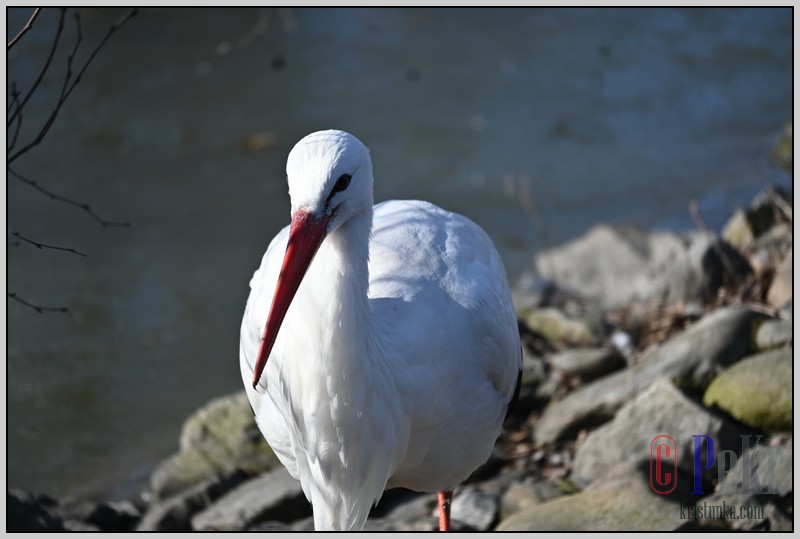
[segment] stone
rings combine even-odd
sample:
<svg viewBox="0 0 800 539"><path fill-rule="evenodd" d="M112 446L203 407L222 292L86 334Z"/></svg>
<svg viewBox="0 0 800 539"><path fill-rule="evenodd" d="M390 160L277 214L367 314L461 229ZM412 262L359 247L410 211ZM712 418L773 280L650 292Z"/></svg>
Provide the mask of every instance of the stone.
<svg viewBox="0 0 800 539"><path fill-rule="evenodd" d="M194 515L191 520L192 529L198 531L237 531L244 530L258 521L281 521L287 523L309 516L311 512L311 506L306 499L299 481L293 478L283 466L248 481L229 491L212 505Z"/></svg>
<svg viewBox="0 0 800 539"><path fill-rule="evenodd" d="M760 324L756 332L755 340L757 349L762 350L766 350L783 346L790 345L793 343L793 325L791 320L773 319L775 320L767 320Z"/></svg>
<svg viewBox="0 0 800 539"><path fill-rule="evenodd" d="M568 394L564 399L550 403L535 426L534 434L537 444L549 444L575 434L582 428L599 425L611 419L620 407L659 378L665 377L677 382L679 386L702 391L718 371L745 356L750 350L754 322L766 318L764 314L744 308L726 307L711 313L683 332L676 335L650 352L635 365L592 382Z"/></svg>
<svg viewBox="0 0 800 539"><path fill-rule="evenodd" d="M237 471L225 477L215 477L180 492L167 499L155 500L149 507L136 527L136 531L191 531L190 521L193 515L209 506L217 499L247 478L243 472Z"/></svg>
<svg viewBox="0 0 800 539"><path fill-rule="evenodd" d="M548 501L563 496L557 487L546 481L539 481L534 483L526 482L518 482L511 484L501 497L500 519L504 520L513 514L534 506L539 505Z"/></svg>
<svg viewBox="0 0 800 539"><path fill-rule="evenodd" d="M250 475L255 475L276 466L279 462L257 427L246 393L242 390L228 396L215 399L193 414L184 424L180 439L180 451L162 463L151 476L150 485L154 494L161 499L167 498L187 488L217 476L227 475L236 470L241 470Z"/></svg>
<svg viewBox="0 0 800 539"><path fill-rule="evenodd" d="M703 396L703 403L708 406L716 406L725 411L744 424L769 431L791 430L792 426L792 381L793 377L792 348L781 348L752 356L729 368L714 379Z"/></svg>
<svg viewBox="0 0 800 539"><path fill-rule="evenodd" d="M730 272L732 278L749 271L749 265L739 253L713 234L698 232L683 236L666 232L649 232L630 226L599 224L590 229L585 235L557 248L541 252L535 259L536 270L546 278L582 297L599 302L606 309L615 309L653 302L669 305L678 302L704 301L714 296L717 289Z"/></svg>
<svg viewBox="0 0 800 539"><path fill-rule="evenodd" d="M789 249L778 266L767 294L767 302L774 307L780 308L792 300L793 286L793 279L792 272L793 268L792 253L792 249Z"/></svg>
<svg viewBox="0 0 800 539"><path fill-rule="evenodd" d="M755 235L748 221L747 216L744 210L739 209L735 211L731 217L723 227L722 232L722 236L724 240L733 246L739 249L743 249L752 244L755 239Z"/></svg>
<svg viewBox="0 0 800 539"><path fill-rule="evenodd" d="M7 490L6 527L6 532L36 532L67 531L61 518L56 515L52 511L57 504L53 500L35 496L29 493L14 489Z"/></svg>
<svg viewBox="0 0 800 539"><path fill-rule="evenodd" d="M591 432L576 452L571 478L577 484L585 486L604 479L604 472L624 464L649 470L651 459L651 442L661 435L669 435L675 443L677 466L688 473L692 471L694 463L694 434L706 434L715 441L714 448L715 460L720 451L730 449L737 450L740 446L739 429L732 423L713 415L707 410L687 397L667 379L659 379L620 409L612 421ZM706 479L709 483L717 479L716 469L710 468L705 471Z"/></svg>
<svg viewBox="0 0 800 539"><path fill-rule="evenodd" d="M626 367L626 362L623 356L615 349L599 348L580 348L571 349L552 355L550 359L554 369L569 377L577 377L584 381L589 381Z"/></svg>
<svg viewBox="0 0 800 539"><path fill-rule="evenodd" d="M485 531L489 530L497 518L499 510L499 501L497 497L480 489L470 485L455 490L451 510L451 519L457 520L478 531Z"/></svg>
<svg viewBox="0 0 800 539"><path fill-rule="evenodd" d="M132 531L142 516L141 511L132 502L125 500L107 501L97 504L90 513L86 519L87 523L94 526L103 531L115 532L120 531Z"/></svg>
<svg viewBox="0 0 800 539"><path fill-rule="evenodd" d="M566 343L578 346L589 346L599 344L604 337L584 319L569 316L559 309L551 307L523 311L524 321L529 329L541 335L551 342L558 343Z"/></svg>
<svg viewBox="0 0 800 539"><path fill-rule="evenodd" d="M792 520L779 506L774 499L737 492L729 495L713 494L697 502L698 509L702 507L704 512L703 518L699 518L699 526L717 531L721 529L728 531L793 531Z"/></svg>
<svg viewBox="0 0 800 539"><path fill-rule="evenodd" d="M607 480L593 489L587 489L577 494L566 496L520 511L501 521L495 531L546 531L550 532L569 531L674 531L686 524L681 520L679 503L670 497L654 495L650 488L648 479L637 470L624 465L608 473Z"/></svg>

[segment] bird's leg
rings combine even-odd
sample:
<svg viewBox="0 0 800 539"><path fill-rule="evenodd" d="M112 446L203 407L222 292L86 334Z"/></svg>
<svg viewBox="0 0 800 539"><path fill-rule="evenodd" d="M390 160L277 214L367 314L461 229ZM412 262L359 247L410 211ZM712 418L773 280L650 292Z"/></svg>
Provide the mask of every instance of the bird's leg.
<svg viewBox="0 0 800 539"><path fill-rule="evenodd" d="M450 518L450 512L453 494L453 490L443 490L438 492L439 527L439 531L451 531Z"/></svg>

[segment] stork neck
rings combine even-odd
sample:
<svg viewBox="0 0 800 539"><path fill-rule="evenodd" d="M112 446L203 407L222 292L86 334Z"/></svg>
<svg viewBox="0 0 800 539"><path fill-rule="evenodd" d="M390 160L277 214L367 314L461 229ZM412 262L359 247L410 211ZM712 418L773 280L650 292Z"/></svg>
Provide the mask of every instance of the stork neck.
<svg viewBox="0 0 800 539"><path fill-rule="evenodd" d="M308 292L316 295L323 306L318 321L329 329L320 328L320 335L328 334L332 340L330 351L351 355L355 352L354 347L368 345L371 337L371 321L368 295L369 283L369 241L372 224L372 211L367 214L361 214L351 219L326 237L319 249L311 268L315 270L315 277L312 281L321 285ZM356 355L363 356L366 349L361 349Z"/></svg>

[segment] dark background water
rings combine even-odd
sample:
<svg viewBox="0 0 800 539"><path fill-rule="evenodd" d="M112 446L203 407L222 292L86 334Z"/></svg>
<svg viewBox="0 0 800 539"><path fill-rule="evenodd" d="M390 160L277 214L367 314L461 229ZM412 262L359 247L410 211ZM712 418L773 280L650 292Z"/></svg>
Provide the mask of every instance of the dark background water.
<svg viewBox="0 0 800 539"><path fill-rule="evenodd" d="M376 179L375 201L397 198L425 199L473 218L492 235L514 282L538 250L577 237L598 221L630 222L649 228L691 229L688 202L697 200L705 220L717 230L735 206L746 204L768 181L791 186L789 176L772 165L769 154L792 111L792 9L263 9L144 9L108 41L84 75L43 143L12 164L16 170L56 192L90 204L105 219L131 221L131 228L103 228L77 208L52 200L9 176L7 229L41 242L70 247L89 256L37 249L8 235L8 288L33 303L69 307L70 314L40 314L14 301L8 300L7 387L8 485L51 494L126 494L144 480L156 461L176 449L181 421L206 400L239 389L238 330L251 276L272 236L290 219L284 170L286 154L299 137L320 128L351 130L371 148ZM58 12L47 9L8 57L8 77L26 90L40 71L57 26ZM62 43L47 77L26 107L21 139L31 138L60 93L68 53L77 35L69 13ZM83 40L77 55L80 64L124 10L81 9ZM27 20L31 9L10 8L7 29L12 36Z"/></svg>

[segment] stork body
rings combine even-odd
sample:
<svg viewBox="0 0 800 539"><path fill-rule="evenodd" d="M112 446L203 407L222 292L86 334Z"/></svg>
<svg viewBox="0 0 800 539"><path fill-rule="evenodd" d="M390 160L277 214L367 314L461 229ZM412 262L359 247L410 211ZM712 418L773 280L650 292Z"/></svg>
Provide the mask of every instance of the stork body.
<svg viewBox="0 0 800 539"><path fill-rule="evenodd" d="M487 234L470 220L421 201L389 201L373 207L371 163L368 150L353 136L340 131L322 131L303 138L290 153L287 167L293 222L274 238L253 278L241 330L240 363L243 378L259 427L273 450L292 475L299 480L313 508L315 529L362 529L370 509L386 488L403 487L424 492L451 491L489 458L518 382L521 366L520 340L505 271L499 256Z"/></svg>

